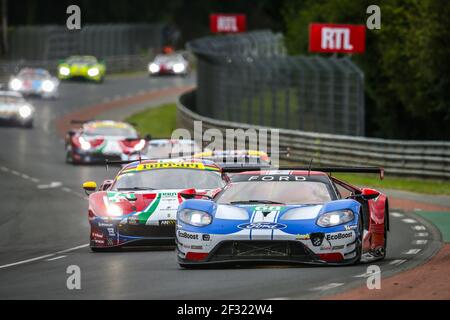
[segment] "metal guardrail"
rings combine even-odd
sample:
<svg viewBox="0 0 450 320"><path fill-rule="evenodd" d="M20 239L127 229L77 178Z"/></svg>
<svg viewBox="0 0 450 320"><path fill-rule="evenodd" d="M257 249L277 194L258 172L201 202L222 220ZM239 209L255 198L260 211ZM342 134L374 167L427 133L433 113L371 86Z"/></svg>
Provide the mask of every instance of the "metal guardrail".
<svg viewBox="0 0 450 320"><path fill-rule="evenodd" d="M197 107L200 114L213 118L229 121L250 123L256 125L267 126L321 133L363 136L365 132L364 73L348 58L309 56L286 56L282 35L266 31L254 31L236 35L214 36L196 39L188 43L187 48L197 57Z"/></svg>
<svg viewBox="0 0 450 320"><path fill-rule="evenodd" d="M432 141L414 141L392 140L317 133L277 128L279 130L280 148L290 148L290 158L280 156L281 159L307 163L313 158L315 165L371 165L384 167L388 174L436 178L450 178L450 142ZM200 115L195 112L195 90L183 95L178 103L177 112L178 126L193 131L193 121L202 121L203 130L214 128L223 131L228 128L235 129L273 129L273 128L248 124L214 119Z"/></svg>

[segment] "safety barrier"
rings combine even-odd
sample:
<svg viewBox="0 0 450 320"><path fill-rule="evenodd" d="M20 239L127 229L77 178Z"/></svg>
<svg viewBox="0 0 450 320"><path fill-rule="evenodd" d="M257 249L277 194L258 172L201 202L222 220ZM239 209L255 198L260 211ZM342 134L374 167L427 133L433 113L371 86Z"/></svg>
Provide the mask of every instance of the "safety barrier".
<svg viewBox="0 0 450 320"><path fill-rule="evenodd" d="M279 129L280 148L290 148L289 157L281 155L281 159L296 161L305 164L314 159L314 165L370 165L384 167L386 172L390 174L423 177L441 178L446 179L450 178L450 143L441 141L414 141L392 140L308 132L288 129ZM219 120L203 116L195 112L195 91L183 94L178 104L177 115L178 125L192 131L194 121L202 121L203 131L213 127L222 131L228 128L237 129L274 129L268 127L258 126L242 123Z"/></svg>

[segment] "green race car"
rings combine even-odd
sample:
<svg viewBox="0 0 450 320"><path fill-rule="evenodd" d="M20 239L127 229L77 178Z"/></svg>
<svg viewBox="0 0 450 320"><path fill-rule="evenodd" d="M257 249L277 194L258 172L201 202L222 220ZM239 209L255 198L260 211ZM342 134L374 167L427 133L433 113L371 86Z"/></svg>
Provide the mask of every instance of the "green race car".
<svg viewBox="0 0 450 320"><path fill-rule="evenodd" d="M82 78L99 82L102 82L104 78L106 69L105 65L102 61L98 61L94 56L71 56L65 60L61 61L58 66L58 75L59 79L64 80L75 78Z"/></svg>

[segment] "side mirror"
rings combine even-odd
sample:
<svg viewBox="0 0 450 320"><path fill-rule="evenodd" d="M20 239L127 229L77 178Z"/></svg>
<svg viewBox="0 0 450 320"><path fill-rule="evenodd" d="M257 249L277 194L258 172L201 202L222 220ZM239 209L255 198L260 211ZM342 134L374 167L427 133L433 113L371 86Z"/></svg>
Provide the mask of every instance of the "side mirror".
<svg viewBox="0 0 450 320"><path fill-rule="evenodd" d="M76 130L71 129L71 131L70 129L67 133L67 135L71 137L76 134Z"/></svg>
<svg viewBox="0 0 450 320"><path fill-rule="evenodd" d="M182 198L187 199L193 199L197 196L195 187L190 189L187 189L183 190L179 193Z"/></svg>
<svg viewBox="0 0 450 320"><path fill-rule="evenodd" d="M152 140L152 136L150 134L146 134L144 138L144 139L148 141Z"/></svg>
<svg viewBox="0 0 450 320"><path fill-rule="evenodd" d="M362 188L362 196L365 200L369 200L377 198L380 194L379 192L373 189L368 188L364 188L363 190Z"/></svg>
<svg viewBox="0 0 450 320"><path fill-rule="evenodd" d="M92 181L86 181L88 182L84 182L82 186L86 193L87 194L89 194L89 192L93 192L96 191L97 187L97 186L96 182Z"/></svg>

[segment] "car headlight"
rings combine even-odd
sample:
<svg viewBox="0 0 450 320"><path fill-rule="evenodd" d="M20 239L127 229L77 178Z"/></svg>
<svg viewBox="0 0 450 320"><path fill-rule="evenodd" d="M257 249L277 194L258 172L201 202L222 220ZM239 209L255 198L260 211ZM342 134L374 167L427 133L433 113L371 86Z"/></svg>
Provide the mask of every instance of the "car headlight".
<svg viewBox="0 0 450 320"><path fill-rule="evenodd" d="M94 77L98 75L99 73L99 69L95 67L94 68L90 68L87 73L89 73L87 74L91 77Z"/></svg>
<svg viewBox="0 0 450 320"><path fill-rule="evenodd" d="M50 80L45 80L44 82L43 80L42 87L43 91L48 92L52 92L54 90L55 86L55 84Z"/></svg>
<svg viewBox="0 0 450 320"><path fill-rule="evenodd" d="M322 227L329 227L338 225L346 223L353 220L354 219L354 215L352 211L350 210L338 210L340 211L335 211L326 213L321 215L317 220L317 225L318 225Z"/></svg>
<svg viewBox="0 0 450 320"><path fill-rule="evenodd" d="M143 139L141 139L134 147L134 148L136 151L140 151L144 148L146 141Z"/></svg>
<svg viewBox="0 0 450 320"><path fill-rule="evenodd" d="M81 147L82 150L86 151L90 149L91 148L91 144L86 140L82 137L78 137L80 138L78 139L80 143Z"/></svg>
<svg viewBox="0 0 450 320"><path fill-rule="evenodd" d="M185 68L184 64L180 63L175 63L173 66L173 70L175 73L179 73L184 71L185 69Z"/></svg>
<svg viewBox="0 0 450 320"><path fill-rule="evenodd" d="M11 80L10 84L10 88L15 91L17 91L21 89L22 85L22 81L19 79L15 78Z"/></svg>
<svg viewBox="0 0 450 320"><path fill-rule="evenodd" d="M121 216L123 215L123 211L122 208L115 204L111 204L107 207L107 211L108 215L113 216Z"/></svg>
<svg viewBox="0 0 450 320"><path fill-rule="evenodd" d="M32 109L31 107L27 105L24 105L19 108L19 113L20 117L24 119L30 117L32 113Z"/></svg>
<svg viewBox="0 0 450 320"><path fill-rule="evenodd" d="M212 216L209 214L203 211L187 209L184 209L179 212L178 217L182 222L195 226L205 226L211 224L212 220Z"/></svg>
<svg viewBox="0 0 450 320"><path fill-rule="evenodd" d="M151 63L149 66L149 70L151 73L155 73L159 71L160 69L159 65L158 65L155 63Z"/></svg>
<svg viewBox="0 0 450 320"><path fill-rule="evenodd" d="M67 67L60 67L59 69L59 73L64 76L66 76L70 74L70 69Z"/></svg>

